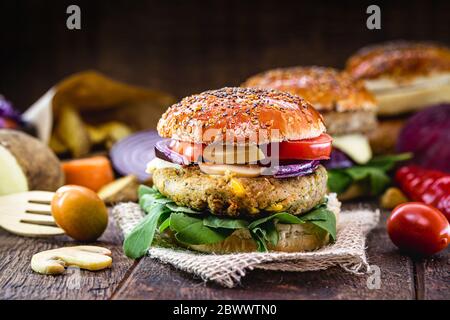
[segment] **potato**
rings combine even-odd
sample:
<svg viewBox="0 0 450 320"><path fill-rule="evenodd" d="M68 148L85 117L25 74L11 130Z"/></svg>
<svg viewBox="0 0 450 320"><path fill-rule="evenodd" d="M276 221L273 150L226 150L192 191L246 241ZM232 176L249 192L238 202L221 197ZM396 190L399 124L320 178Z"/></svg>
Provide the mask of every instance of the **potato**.
<svg viewBox="0 0 450 320"><path fill-rule="evenodd" d="M158 104L165 104L174 100L171 96L159 91L146 89L125 84L111 79L93 71L84 71L73 75L65 79L56 86L56 93L52 101L55 113L59 113L59 108L67 104L75 106L78 111L108 110L112 107L143 101L152 101Z"/></svg>
<svg viewBox="0 0 450 320"><path fill-rule="evenodd" d="M5 129L0 129L0 195L4 195L19 192L23 192L33 190L56 191L64 182L64 177L59 160L51 150L44 144L40 141L24 133L17 131Z"/></svg>
<svg viewBox="0 0 450 320"><path fill-rule="evenodd" d="M68 105L62 107L58 116L58 120L56 130L56 134L60 141L68 148L71 153L73 157L80 157L86 155L90 150L91 144L88 131L85 126L81 118L76 110Z"/></svg>
<svg viewBox="0 0 450 320"><path fill-rule="evenodd" d="M57 154L62 154L67 152L68 150L68 149L55 134L52 134L51 139L50 137L49 145L50 149L54 151Z"/></svg>
<svg viewBox="0 0 450 320"><path fill-rule="evenodd" d="M129 175L116 180L105 186L98 192L99 197L108 204L112 204L120 202L136 202L138 198L138 194L137 191L140 183L135 176Z"/></svg>
<svg viewBox="0 0 450 320"><path fill-rule="evenodd" d="M103 144L109 149L118 141L126 137L132 133L132 130L126 125L118 121L113 121L100 125L96 126L88 125L86 127L88 131L90 138L91 142L96 145Z"/></svg>

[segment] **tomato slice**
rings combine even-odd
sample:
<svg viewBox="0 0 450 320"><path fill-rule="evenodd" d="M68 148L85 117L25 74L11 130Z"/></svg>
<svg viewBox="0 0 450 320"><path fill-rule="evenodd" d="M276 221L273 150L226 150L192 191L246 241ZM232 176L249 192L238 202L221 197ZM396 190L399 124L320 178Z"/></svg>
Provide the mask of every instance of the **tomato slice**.
<svg viewBox="0 0 450 320"><path fill-rule="evenodd" d="M332 137L324 133L319 136L315 138L310 139L298 140L284 141L279 144L279 159L284 160L294 159L303 160L325 160L330 158L332 147Z"/></svg>
<svg viewBox="0 0 450 320"><path fill-rule="evenodd" d="M186 157L189 161L194 162L195 162L202 156L203 150L205 146L202 144L198 144L176 140L171 140L169 146L170 149L177 153Z"/></svg>
<svg viewBox="0 0 450 320"><path fill-rule="evenodd" d="M321 134L320 136L311 139L284 141L279 144L279 154L278 158L281 160L325 160L330 158L332 147L332 138L327 134ZM176 140L172 140L169 145L170 149L177 153L186 157L190 162L195 162L202 156L205 145L186 142ZM269 147L268 150L271 156L275 156L271 147Z"/></svg>

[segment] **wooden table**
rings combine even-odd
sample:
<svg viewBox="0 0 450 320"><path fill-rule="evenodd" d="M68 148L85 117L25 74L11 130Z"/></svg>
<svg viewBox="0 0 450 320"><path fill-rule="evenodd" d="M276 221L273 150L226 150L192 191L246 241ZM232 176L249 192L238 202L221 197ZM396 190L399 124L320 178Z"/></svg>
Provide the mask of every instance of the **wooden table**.
<svg viewBox="0 0 450 320"><path fill-rule="evenodd" d="M99 244L112 249L114 262L112 269L96 272L79 271L81 278L73 270L61 276L44 276L34 273L29 266L31 256L36 252L65 245L74 245L73 241L65 237L53 239L34 239L18 237L0 230L0 299L236 299L240 300L247 299L450 299L450 258L448 249L433 257L425 260L414 260L399 253L390 241L385 229L385 223L387 212L383 212L380 224L367 238L369 264L380 266L381 276L381 285L379 289L369 289L367 285L368 275L356 276L348 273L339 268L335 268L324 271L299 273L264 271L257 270L249 272L238 288L226 289L214 284L206 284L190 275L146 257L137 262L124 257L121 247L122 239L112 220L107 230Z"/></svg>

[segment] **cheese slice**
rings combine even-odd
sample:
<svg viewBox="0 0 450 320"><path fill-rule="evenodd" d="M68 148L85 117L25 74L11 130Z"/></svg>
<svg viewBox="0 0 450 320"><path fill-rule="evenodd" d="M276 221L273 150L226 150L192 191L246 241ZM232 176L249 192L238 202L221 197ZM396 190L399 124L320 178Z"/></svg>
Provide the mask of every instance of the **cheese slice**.
<svg viewBox="0 0 450 320"><path fill-rule="evenodd" d="M347 134L349 135L335 136L334 135L332 145L337 148L343 152L347 155L358 164L364 164L368 162L372 157L372 151L367 137L361 134Z"/></svg>
<svg viewBox="0 0 450 320"><path fill-rule="evenodd" d="M208 161L218 164L241 164L254 163L265 158L265 156L261 149L257 145L239 146L216 144L209 144L203 151L203 158Z"/></svg>

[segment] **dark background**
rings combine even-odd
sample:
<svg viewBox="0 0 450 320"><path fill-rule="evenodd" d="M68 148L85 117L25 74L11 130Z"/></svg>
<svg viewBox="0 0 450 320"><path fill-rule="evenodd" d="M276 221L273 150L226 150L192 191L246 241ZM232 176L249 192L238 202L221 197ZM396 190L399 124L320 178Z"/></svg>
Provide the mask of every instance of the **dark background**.
<svg viewBox="0 0 450 320"><path fill-rule="evenodd" d="M246 77L263 70L274 67L311 64L343 67L347 57L360 47L368 44L392 39L429 40L450 44L450 1L347 1L266 1L236 0L210 1L168 0L146 1L102 1L66 1L62 0L44 1L0 0L0 92L21 109L25 109L63 77L80 70L96 69L116 79L136 84L166 90L179 97L208 89L240 84ZM69 4L78 4L82 11L82 31L71 31L66 28L66 9ZM369 4L379 4L382 12L382 30L368 30L366 26L366 9Z"/></svg>

